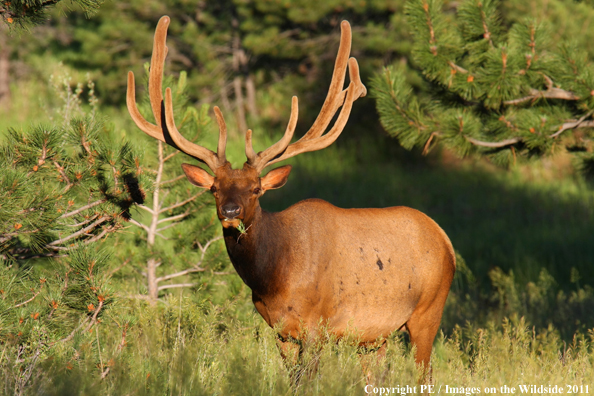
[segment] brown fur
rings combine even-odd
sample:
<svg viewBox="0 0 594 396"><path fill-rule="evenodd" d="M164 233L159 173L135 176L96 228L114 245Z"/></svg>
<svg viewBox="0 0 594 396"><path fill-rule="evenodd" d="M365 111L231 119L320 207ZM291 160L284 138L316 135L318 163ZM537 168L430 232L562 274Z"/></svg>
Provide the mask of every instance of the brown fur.
<svg viewBox="0 0 594 396"><path fill-rule="evenodd" d="M310 337L315 337L320 324L327 326L330 332L340 337L348 333L355 334L363 345L370 345L388 336L405 325L417 350L416 361L428 368L432 344L440 323L443 309L455 271L455 254L447 235L432 219L417 210L405 207L395 207L380 209L341 209L319 199L304 200L279 213L268 213L260 208L258 198L268 189L283 186L289 173L288 167L276 168L260 179L256 171L246 164L242 170L233 170L229 165L216 169L215 178L197 180L192 172L206 172L196 167L184 164L184 170L192 183L214 189L218 213L224 227L225 242L229 256L240 277L252 290L252 299L257 310L270 326L281 324L280 337L299 339L306 329ZM240 206L241 211L237 218L226 220L220 208L230 203ZM242 221L248 232L242 233L235 228Z"/></svg>

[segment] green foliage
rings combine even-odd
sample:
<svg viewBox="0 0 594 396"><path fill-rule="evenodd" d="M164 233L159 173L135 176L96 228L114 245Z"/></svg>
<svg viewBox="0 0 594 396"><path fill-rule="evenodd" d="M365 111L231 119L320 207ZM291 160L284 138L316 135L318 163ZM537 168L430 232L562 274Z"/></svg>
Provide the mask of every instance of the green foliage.
<svg viewBox="0 0 594 396"><path fill-rule="evenodd" d="M594 80L594 67L589 60L591 55L582 48L575 48L568 37L555 42L549 22L528 18L513 22L507 30L504 26L510 23L502 18L497 2L469 0L460 3L455 16L444 12L441 1L411 0L406 5L407 18L413 33L412 59L427 81L419 90L413 90L404 64L389 67L372 79L371 86L382 126L406 148L421 147L425 153L438 141L464 157L473 153L490 157L496 163L507 165L521 156L538 157L551 153L556 146L572 146L577 141L585 142L584 150L591 151Z"/></svg>
<svg viewBox="0 0 594 396"><path fill-rule="evenodd" d="M107 131L102 122L95 119L74 119L67 129L49 126L38 126L27 132L11 129L0 149L0 166L4 171L0 177L2 200L0 207L0 219L2 226L2 236L0 240L0 252L3 256L18 260L37 255L50 256L68 251L76 242L91 243L118 229L129 216L130 207L144 198L140 160L127 143L119 144L109 140Z"/></svg>
<svg viewBox="0 0 594 396"><path fill-rule="evenodd" d="M2 393L21 395L28 389L30 379L39 376L39 362L51 359L57 351L77 349L77 344L111 307L113 300L113 292L109 287L109 274L101 269L106 265L108 256L103 252L82 246L72 252L67 260L56 259L50 271L40 271L36 269L24 270L3 260L0 263L0 344L2 351L0 361L0 376L3 380Z"/></svg>
<svg viewBox="0 0 594 396"><path fill-rule="evenodd" d="M41 24L47 20L47 11L51 9L62 0L47 0L43 1L33 0L10 0L2 3L0 7L0 17L2 17L3 22L9 25L13 25L19 27L24 27ZM73 0L72 3L77 5L88 15L94 13L100 6L104 0Z"/></svg>

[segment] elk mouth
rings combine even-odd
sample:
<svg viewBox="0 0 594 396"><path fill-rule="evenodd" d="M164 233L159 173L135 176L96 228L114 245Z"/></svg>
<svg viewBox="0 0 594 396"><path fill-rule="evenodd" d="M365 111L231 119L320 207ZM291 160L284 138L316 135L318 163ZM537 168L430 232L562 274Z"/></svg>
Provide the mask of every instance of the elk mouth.
<svg viewBox="0 0 594 396"><path fill-rule="evenodd" d="M231 218L233 219L227 218L221 218L220 220L224 228L238 228L240 225L242 221L241 219L237 218Z"/></svg>

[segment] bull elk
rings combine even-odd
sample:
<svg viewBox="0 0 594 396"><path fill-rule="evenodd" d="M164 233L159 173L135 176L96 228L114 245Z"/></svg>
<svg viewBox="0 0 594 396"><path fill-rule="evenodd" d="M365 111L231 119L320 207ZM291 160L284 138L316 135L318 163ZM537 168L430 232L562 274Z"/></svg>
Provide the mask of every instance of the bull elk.
<svg viewBox="0 0 594 396"><path fill-rule="evenodd" d="M374 345L405 326L416 349L416 363L428 368L432 346L455 271L454 250L445 232L428 216L407 206L378 209L343 209L319 199L304 200L279 213L269 213L260 208L259 199L266 191L282 187L287 181L292 166L280 166L259 177L266 167L302 153L323 149L335 141L345 126L354 101L367 93L361 81L356 58L350 58L351 32L349 22L342 21L340 44L328 93L317 119L301 139L290 144L297 124L298 100L293 96L289 122L283 137L266 150L256 153L252 147L252 130L245 133L245 152L247 160L241 169L233 169L226 159L226 125L218 106L214 110L220 133L216 153L187 140L179 133L174 120L171 88L166 88L163 99L162 82L164 63L167 52L166 37L170 18L165 16L160 19L155 33L148 88L155 124L148 122L138 111L135 98L135 82L133 72L128 73L127 107L136 125L147 134L170 145L207 165L215 176L195 165L183 164L183 170L192 184L211 191L216 201L217 214L222 224L227 252L239 276L250 287L255 308L268 324L279 329L281 351L289 351L292 339L299 339L305 330L314 336L322 323L338 338L354 328L362 346ZM343 88L347 68L350 76L348 88ZM335 124L324 134L339 109ZM243 233L237 229L243 223Z"/></svg>

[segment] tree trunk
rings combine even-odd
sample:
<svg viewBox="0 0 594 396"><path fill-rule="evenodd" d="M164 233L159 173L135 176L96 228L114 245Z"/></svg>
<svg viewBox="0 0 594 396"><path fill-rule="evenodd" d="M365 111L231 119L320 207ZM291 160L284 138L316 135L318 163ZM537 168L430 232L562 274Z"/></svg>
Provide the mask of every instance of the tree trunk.
<svg viewBox="0 0 594 396"><path fill-rule="evenodd" d="M246 122L242 88L242 83L240 65L241 54L243 51L240 47L240 41L238 36L235 36L233 46L233 70L235 76L233 82L236 110L236 114L239 134L243 134L247 129L247 122Z"/></svg>
<svg viewBox="0 0 594 396"><path fill-rule="evenodd" d="M249 73L246 78L246 83L245 81L246 88L246 92L247 108L250 115L254 120L258 117L257 111L256 100L256 92L253 74Z"/></svg>
<svg viewBox="0 0 594 396"><path fill-rule="evenodd" d="M158 298L158 284L157 280L156 271L159 263L154 258L150 258L147 262L147 272L148 294L151 305L155 305Z"/></svg>
<svg viewBox="0 0 594 396"><path fill-rule="evenodd" d="M163 151L163 144L160 140L158 143L158 159L159 161L155 183L155 188L153 194L153 209L151 223L147 235L147 243L149 250L152 250L156 238L160 207L160 186L163 173L164 162ZM150 258L147 262L147 273L148 293L151 305L155 304L158 298L158 285L156 271L159 264L154 258Z"/></svg>
<svg viewBox="0 0 594 396"><path fill-rule="evenodd" d="M221 79L222 80L219 80L220 91L220 95L222 104L224 110L224 114L232 114L232 108L229 100L228 93L228 89L225 81Z"/></svg>

